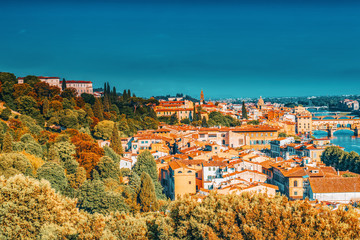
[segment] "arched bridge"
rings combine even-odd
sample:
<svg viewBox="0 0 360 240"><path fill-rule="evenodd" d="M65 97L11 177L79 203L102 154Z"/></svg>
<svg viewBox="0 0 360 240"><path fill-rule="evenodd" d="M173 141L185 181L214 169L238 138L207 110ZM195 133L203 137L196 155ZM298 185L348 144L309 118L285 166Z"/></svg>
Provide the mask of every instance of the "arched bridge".
<svg viewBox="0 0 360 240"><path fill-rule="evenodd" d="M355 136L359 136L360 123L360 119L356 118L348 118L346 119L322 119L317 120L313 119L312 123L312 127L313 131L320 130L329 132L328 133L328 137L332 137L335 132L341 130L349 130L353 131Z"/></svg>

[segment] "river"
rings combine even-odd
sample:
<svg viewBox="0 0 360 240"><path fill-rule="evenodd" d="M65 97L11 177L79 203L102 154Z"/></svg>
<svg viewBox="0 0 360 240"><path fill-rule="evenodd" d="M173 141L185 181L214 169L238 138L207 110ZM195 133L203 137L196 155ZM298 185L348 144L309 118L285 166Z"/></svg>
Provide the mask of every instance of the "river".
<svg viewBox="0 0 360 240"><path fill-rule="evenodd" d="M344 147L344 150L350 152L350 151L354 151L360 154L360 137L354 137L354 133L352 131L348 130L339 130L334 133L334 137L331 140L332 143L339 146ZM327 137L327 132L323 131L314 131L312 135L316 138L322 138ZM318 111L310 111L316 114L314 115L317 116L322 116L333 115L333 111L330 115L329 112L325 110L320 110ZM344 114L344 112L336 112L339 114ZM353 116L349 114L348 116Z"/></svg>

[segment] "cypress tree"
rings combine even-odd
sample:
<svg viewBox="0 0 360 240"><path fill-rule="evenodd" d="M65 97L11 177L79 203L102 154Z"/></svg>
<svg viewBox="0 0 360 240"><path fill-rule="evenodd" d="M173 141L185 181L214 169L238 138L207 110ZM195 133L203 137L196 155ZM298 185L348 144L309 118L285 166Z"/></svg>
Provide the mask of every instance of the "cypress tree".
<svg viewBox="0 0 360 240"><path fill-rule="evenodd" d="M105 98L107 95L107 86L105 81L104 86L103 92Z"/></svg>
<svg viewBox="0 0 360 240"><path fill-rule="evenodd" d="M49 102L47 98L46 97L43 101L42 112L45 116L46 115L49 109Z"/></svg>
<svg viewBox="0 0 360 240"><path fill-rule="evenodd" d="M110 107L111 103L110 102L110 98L109 100L110 96L109 95L105 95L107 96L104 96L104 103L103 101L104 110L108 112L110 111Z"/></svg>
<svg viewBox="0 0 360 240"><path fill-rule="evenodd" d="M110 142L110 146L117 154L121 155L123 154L123 150L120 137L118 130L117 123L115 123L113 128L112 135Z"/></svg>
<svg viewBox="0 0 360 240"><path fill-rule="evenodd" d="M244 119L248 119L247 112L245 105L245 103L243 100L242 107L242 118Z"/></svg>
<svg viewBox="0 0 360 240"><path fill-rule="evenodd" d="M2 151L2 153L9 153L13 151L13 138L9 132L6 132L3 142Z"/></svg>
<svg viewBox="0 0 360 240"><path fill-rule="evenodd" d="M107 94L109 97L111 92L109 82L107 82Z"/></svg>
<svg viewBox="0 0 360 240"><path fill-rule="evenodd" d="M205 116L202 118L202 127L207 127L208 126Z"/></svg>
<svg viewBox="0 0 360 240"><path fill-rule="evenodd" d="M198 121L198 116L196 112L196 108L194 105L193 116L193 121Z"/></svg>
<svg viewBox="0 0 360 240"><path fill-rule="evenodd" d="M124 88L123 95L123 100L126 101L128 99L126 90Z"/></svg>
<svg viewBox="0 0 360 240"><path fill-rule="evenodd" d="M55 163L60 163L60 157L58 152L54 146L51 146L48 151L47 158L47 160Z"/></svg>
<svg viewBox="0 0 360 240"><path fill-rule="evenodd" d="M145 212L154 211L157 209L157 201L155 191L155 187L153 182L150 176L145 172L143 172L141 176L141 182L140 189L138 194L137 201L140 205L141 207L141 211Z"/></svg>
<svg viewBox="0 0 360 240"><path fill-rule="evenodd" d="M102 121L104 120L103 113L103 109L102 104L99 98L96 98L95 101L95 105L94 103L93 110L94 116L98 118L101 122Z"/></svg>
<svg viewBox="0 0 360 240"><path fill-rule="evenodd" d="M64 79L63 77L62 84L62 91L63 91L67 88L66 83L65 77Z"/></svg>
<svg viewBox="0 0 360 240"><path fill-rule="evenodd" d="M128 89L127 96L129 99L131 97L131 93L130 89Z"/></svg>
<svg viewBox="0 0 360 240"><path fill-rule="evenodd" d="M129 176L129 181L128 185L132 190L135 195L136 196L137 196L140 189L141 181L140 177L136 172L132 171L130 177Z"/></svg>
<svg viewBox="0 0 360 240"><path fill-rule="evenodd" d="M116 87L114 85L112 95L114 101L118 100L117 99Z"/></svg>

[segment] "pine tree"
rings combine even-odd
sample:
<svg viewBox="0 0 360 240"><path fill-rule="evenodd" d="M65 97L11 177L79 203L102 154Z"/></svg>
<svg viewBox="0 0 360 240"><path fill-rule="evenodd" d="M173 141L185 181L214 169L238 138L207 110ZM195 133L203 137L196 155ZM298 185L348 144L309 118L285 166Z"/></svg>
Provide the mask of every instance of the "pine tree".
<svg viewBox="0 0 360 240"><path fill-rule="evenodd" d="M6 132L3 142L2 151L2 153L9 153L13 151L13 139L12 135L11 135L8 130L8 132Z"/></svg>
<svg viewBox="0 0 360 240"><path fill-rule="evenodd" d="M63 91L67 88L66 83L65 77L64 79L63 77L62 84L62 91Z"/></svg>
<svg viewBox="0 0 360 240"><path fill-rule="evenodd" d="M93 110L94 116L98 118L101 122L102 121L104 120L103 113L103 108L101 102L99 98L96 98L95 101L95 105L94 103Z"/></svg>
<svg viewBox="0 0 360 240"><path fill-rule="evenodd" d="M110 147L118 154L122 155L123 153L123 148L122 146L120 137L117 125L117 123L115 123L113 128L112 135L110 142Z"/></svg>
<svg viewBox="0 0 360 240"><path fill-rule="evenodd" d="M141 206L141 210L144 212L155 211L157 208L157 201L155 191L155 187L153 182L151 178L148 173L143 172L141 176L141 182L140 189L138 194L137 201Z"/></svg>
<svg viewBox="0 0 360 240"><path fill-rule="evenodd" d="M242 118L244 119L248 119L247 112L245 105L245 103L243 100L242 107Z"/></svg>

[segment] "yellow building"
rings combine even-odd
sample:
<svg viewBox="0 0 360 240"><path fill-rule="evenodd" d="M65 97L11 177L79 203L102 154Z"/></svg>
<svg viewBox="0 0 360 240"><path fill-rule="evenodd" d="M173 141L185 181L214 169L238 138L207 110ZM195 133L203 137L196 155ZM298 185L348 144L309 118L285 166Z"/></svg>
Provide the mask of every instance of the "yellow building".
<svg viewBox="0 0 360 240"><path fill-rule="evenodd" d="M197 190L196 183L197 183L196 179L197 171L195 168L191 168L189 167L181 161L170 161L168 168L161 168L161 183L164 188L164 192L166 196L173 200L175 200L187 194L195 194Z"/></svg>
<svg viewBox="0 0 360 240"><path fill-rule="evenodd" d="M235 133L241 133L250 138L250 140L248 144L247 142L247 146L252 149L259 150L266 148L270 148L270 141L274 140L278 138L278 128L262 125L258 125L260 126L249 126L234 128L233 131Z"/></svg>
<svg viewBox="0 0 360 240"><path fill-rule="evenodd" d="M305 112L297 114L296 119L296 132L299 133L304 134L311 133L312 131L312 118L311 113L307 112Z"/></svg>

